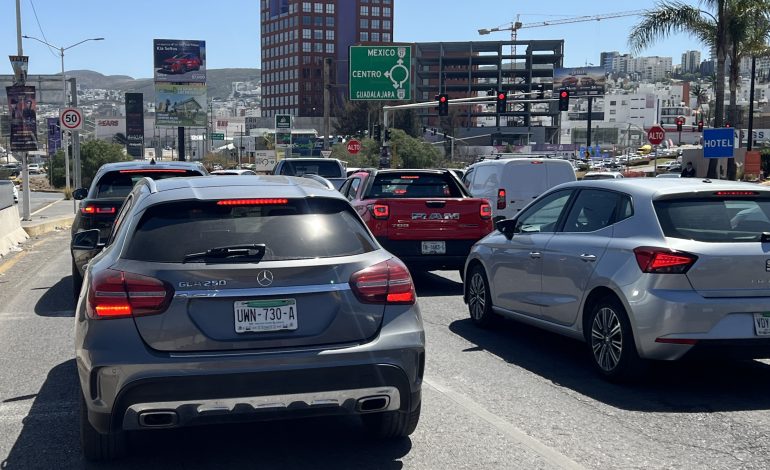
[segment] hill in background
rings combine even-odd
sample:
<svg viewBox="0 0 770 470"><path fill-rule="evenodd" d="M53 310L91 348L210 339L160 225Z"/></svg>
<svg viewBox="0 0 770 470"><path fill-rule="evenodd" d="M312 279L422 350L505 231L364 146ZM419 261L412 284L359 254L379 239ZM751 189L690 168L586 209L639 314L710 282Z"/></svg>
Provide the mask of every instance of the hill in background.
<svg viewBox="0 0 770 470"><path fill-rule="evenodd" d="M89 70L75 70L66 72L67 76L75 77L81 87L89 89L101 89L143 93L145 102L154 102L154 86L153 79L149 78L135 79L129 76L117 75L106 76L100 73ZM209 99L225 99L230 95L232 87L231 82L248 81L261 81L261 69L243 68L234 68L232 69L207 69L207 75L208 95Z"/></svg>

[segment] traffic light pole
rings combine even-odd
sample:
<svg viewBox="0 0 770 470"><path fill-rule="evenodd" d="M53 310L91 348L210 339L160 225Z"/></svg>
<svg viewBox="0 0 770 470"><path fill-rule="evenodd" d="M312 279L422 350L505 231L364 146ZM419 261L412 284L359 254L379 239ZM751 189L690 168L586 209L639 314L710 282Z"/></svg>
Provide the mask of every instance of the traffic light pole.
<svg viewBox="0 0 770 470"><path fill-rule="evenodd" d="M588 101L587 132L587 147L591 147L592 139L592 109L593 97L591 96L587 96Z"/></svg>

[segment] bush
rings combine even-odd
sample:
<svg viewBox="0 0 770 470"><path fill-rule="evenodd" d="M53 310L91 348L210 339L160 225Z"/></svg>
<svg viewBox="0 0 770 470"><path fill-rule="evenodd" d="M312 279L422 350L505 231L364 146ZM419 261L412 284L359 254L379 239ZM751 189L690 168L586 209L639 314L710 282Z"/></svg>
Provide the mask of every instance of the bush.
<svg viewBox="0 0 770 470"><path fill-rule="evenodd" d="M81 146L81 173L82 183L84 187L88 187L99 168L103 165L108 163L133 160L125 152L125 148L121 145L98 140L85 142ZM65 187L64 153L60 149L51 160L51 185L55 187ZM70 157L70 174L72 177L73 165L73 159Z"/></svg>

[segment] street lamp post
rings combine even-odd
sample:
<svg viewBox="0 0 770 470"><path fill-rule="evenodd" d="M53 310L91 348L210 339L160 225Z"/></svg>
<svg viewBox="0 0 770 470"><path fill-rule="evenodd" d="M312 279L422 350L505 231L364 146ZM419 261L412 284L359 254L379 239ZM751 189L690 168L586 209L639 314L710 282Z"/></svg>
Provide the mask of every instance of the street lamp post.
<svg viewBox="0 0 770 470"><path fill-rule="evenodd" d="M22 35L23 38L35 40L47 46L59 50L60 54L61 62L62 88L63 93L62 106L62 110L67 107L67 95L64 62L64 52L69 49L73 48L85 42L92 41L99 41L105 39L101 37L97 38L88 38L67 47L58 47L38 38L26 35ZM62 132L62 147L64 151L65 161L65 193L69 193L70 187L69 154L64 132ZM73 173L75 172L73 167Z"/></svg>

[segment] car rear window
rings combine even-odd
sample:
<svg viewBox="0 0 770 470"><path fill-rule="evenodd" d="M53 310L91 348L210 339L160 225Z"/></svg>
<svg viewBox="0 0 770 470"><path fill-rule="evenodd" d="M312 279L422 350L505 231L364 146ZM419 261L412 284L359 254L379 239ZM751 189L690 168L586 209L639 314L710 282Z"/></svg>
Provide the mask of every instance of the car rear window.
<svg viewBox="0 0 770 470"><path fill-rule="evenodd" d="M95 198L109 198L126 197L131 191L136 182L145 177L149 177L156 180L174 177L203 176L199 171L182 169L131 169L125 170L112 171L104 174L99 180L97 184L97 190Z"/></svg>
<svg viewBox="0 0 770 470"><path fill-rule="evenodd" d="M402 173L389 173L376 175L367 197L372 198L441 198L452 197L457 198L465 195L455 178L451 177L448 172L443 174L434 174L406 172Z"/></svg>
<svg viewBox="0 0 770 470"><path fill-rule="evenodd" d="M331 161L308 161L298 162L286 161L280 171L280 175L295 176L302 176L306 174L315 174L327 178L337 178L346 177L342 171L338 162L329 160Z"/></svg>
<svg viewBox="0 0 770 470"><path fill-rule="evenodd" d="M335 257L361 254L378 249L365 227L346 201L324 198L308 199L290 199L272 204L222 206L216 201L194 201L166 203L150 207L145 212L131 237L125 256L126 258L140 261L177 263L182 262L186 255L205 251L212 248L252 244L264 244L266 248L262 260L286 260Z"/></svg>
<svg viewBox="0 0 770 470"><path fill-rule="evenodd" d="M704 198L661 200L655 202L654 206L664 234L668 237L716 243L755 242L760 240L763 232L770 232L770 199Z"/></svg>

